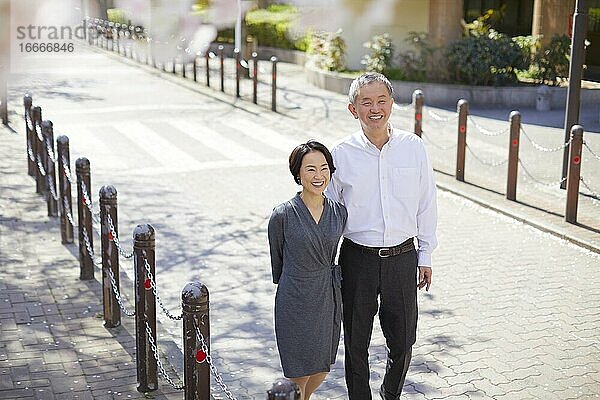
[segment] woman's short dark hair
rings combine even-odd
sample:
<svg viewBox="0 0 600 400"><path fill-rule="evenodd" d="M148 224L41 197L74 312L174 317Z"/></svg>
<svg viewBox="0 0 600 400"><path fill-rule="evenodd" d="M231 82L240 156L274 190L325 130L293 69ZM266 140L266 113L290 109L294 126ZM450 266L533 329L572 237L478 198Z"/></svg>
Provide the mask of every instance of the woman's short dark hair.
<svg viewBox="0 0 600 400"><path fill-rule="evenodd" d="M305 155L313 151L321 152L324 156L329 167L330 173L334 174L335 168L332 155L326 146L314 140L309 140L308 142L298 145L291 153L289 157L289 167L290 171L293 176L296 183L301 184L299 175L303 159Z"/></svg>

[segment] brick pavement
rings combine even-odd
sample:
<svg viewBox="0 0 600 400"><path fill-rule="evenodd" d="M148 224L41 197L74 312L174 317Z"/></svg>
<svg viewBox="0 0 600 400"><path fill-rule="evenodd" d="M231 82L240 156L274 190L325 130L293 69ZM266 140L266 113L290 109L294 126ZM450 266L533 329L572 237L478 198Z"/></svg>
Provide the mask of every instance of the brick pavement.
<svg viewBox="0 0 600 400"><path fill-rule="evenodd" d="M25 158L14 156L22 153L21 135L16 135L5 128L0 128L0 158L3 164L0 173L0 399L117 399L146 398L136 390L135 342L133 320L123 316L123 326L108 330L103 327L101 287L98 281L100 274L96 269L96 279L89 281L79 281L79 264L76 259L77 245L61 246L58 220L46 216L46 206L41 196L35 194L35 183L26 173ZM182 394L160 383L159 390L150 396L159 399L182 399ZM169 365L168 373L175 374ZM124 275L125 282L131 284Z"/></svg>

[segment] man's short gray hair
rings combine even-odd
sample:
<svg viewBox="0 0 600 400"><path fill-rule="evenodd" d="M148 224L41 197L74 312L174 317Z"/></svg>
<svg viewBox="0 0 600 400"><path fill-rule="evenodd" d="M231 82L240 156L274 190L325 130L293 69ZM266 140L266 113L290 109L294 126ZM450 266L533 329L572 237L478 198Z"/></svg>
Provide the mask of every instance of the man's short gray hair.
<svg viewBox="0 0 600 400"><path fill-rule="evenodd" d="M379 82L384 84L387 88L390 96L393 96L393 88L391 83L383 74L374 72L367 72L354 79L350 86L349 93L349 99L350 103L354 104L358 95L359 90L363 87L368 85L374 82Z"/></svg>

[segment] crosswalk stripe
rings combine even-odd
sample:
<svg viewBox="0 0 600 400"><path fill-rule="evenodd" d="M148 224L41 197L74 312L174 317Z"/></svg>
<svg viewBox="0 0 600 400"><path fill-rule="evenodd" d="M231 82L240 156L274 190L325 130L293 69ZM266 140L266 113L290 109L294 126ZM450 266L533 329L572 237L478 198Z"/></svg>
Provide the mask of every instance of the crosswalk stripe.
<svg viewBox="0 0 600 400"><path fill-rule="evenodd" d="M247 149L231 140L224 134L218 132L207 127L204 122L200 121L196 124L185 120L176 120L169 121L170 124L178 129L182 132L229 159L239 162L240 165L251 165L255 164L260 165L268 163L268 159L257 153Z"/></svg>
<svg viewBox="0 0 600 400"><path fill-rule="evenodd" d="M206 111L224 108L222 104L216 103L206 102L202 104L141 104L92 108L60 109L52 110L52 115L70 115L93 114L103 114L117 112L128 112L151 111L185 111L204 110Z"/></svg>
<svg viewBox="0 0 600 400"><path fill-rule="evenodd" d="M271 129L252 122L246 119L242 120L237 120L227 119L220 122L225 125L240 132L256 141L266 144L283 152L288 155L298 144L295 140L290 139L282 135Z"/></svg>
<svg viewBox="0 0 600 400"><path fill-rule="evenodd" d="M115 129L133 142L137 144L153 157L157 162L166 167L172 167L176 169L195 169L201 164L191 156L183 151L179 149L168 141L168 132L158 133L139 121L122 121L114 125Z"/></svg>
<svg viewBox="0 0 600 400"><path fill-rule="evenodd" d="M82 125L75 126L66 126L67 129L55 132L55 137L65 135L69 137L70 156L71 162L71 168L74 174L75 170L74 163L77 158L82 157L88 158L93 168L103 168L103 166L109 166L110 169L123 169L127 167L126 161L113 150L109 146L105 140L103 140L90 129ZM100 163L95 162L100 160Z"/></svg>

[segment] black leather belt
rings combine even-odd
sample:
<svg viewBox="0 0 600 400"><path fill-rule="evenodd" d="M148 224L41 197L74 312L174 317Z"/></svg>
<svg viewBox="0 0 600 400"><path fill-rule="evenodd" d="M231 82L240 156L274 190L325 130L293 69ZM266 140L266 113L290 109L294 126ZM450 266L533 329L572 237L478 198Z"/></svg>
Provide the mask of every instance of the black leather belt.
<svg viewBox="0 0 600 400"><path fill-rule="evenodd" d="M353 247L359 249L364 252L375 254L382 258L397 256L415 249L413 241L413 238L409 238L404 242L398 245L390 247L376 247L364 246L356 243L346 238L345 237L344 242Z"/></svg>

